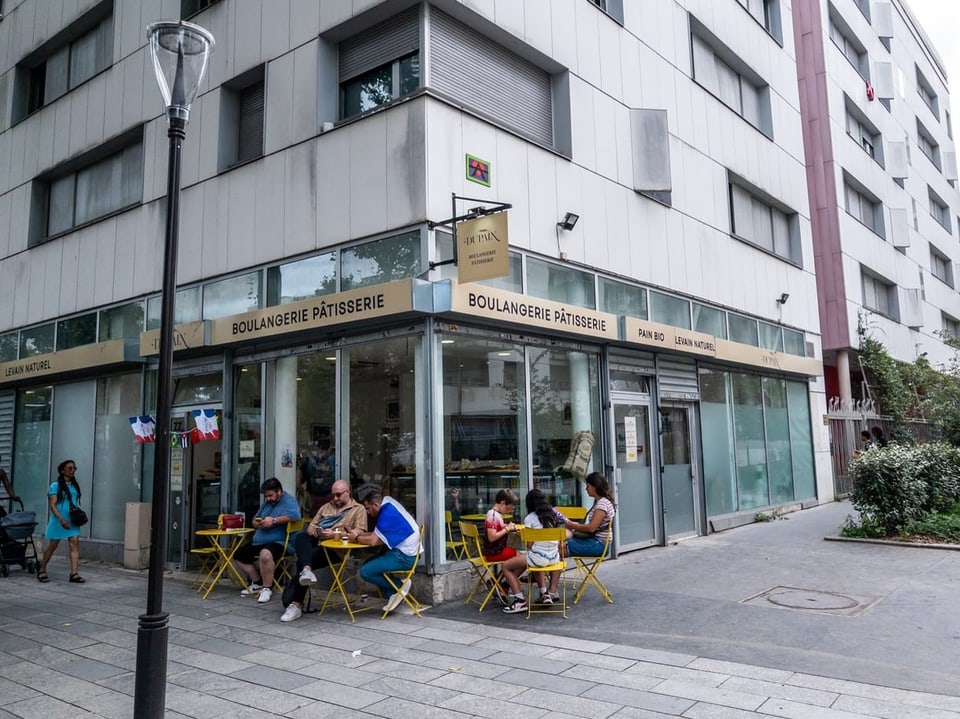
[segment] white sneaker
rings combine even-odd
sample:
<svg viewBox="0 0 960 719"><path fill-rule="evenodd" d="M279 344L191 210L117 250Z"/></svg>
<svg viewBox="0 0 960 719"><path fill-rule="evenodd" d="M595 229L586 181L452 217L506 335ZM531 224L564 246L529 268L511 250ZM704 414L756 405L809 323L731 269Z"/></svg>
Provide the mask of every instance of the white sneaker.
<svg viewBox="0 0 960 719"><path fill-rule="evenodd" d="M241 596L250 596L258 593L263 589L262 585L255 582L251 582L249 586L241 591Z"/></svg>
<svg viewBox="0 0 960 719"><path fill-rule="evenodd" d="M307 568L306 568L299 574L299 582L300 586L309 586L317 584L317 579L313 571Z"/></svg>
<svg viewBox="0 0 960 719"><path fill-rule="evenodd" d="M272 590L268 587L262 587L260 591L259 596L256 602L263 604L269 602L272 596Z"/></svg>
<svg viewBox="0 0 960 719"><path fill-rule="evenodd" d="M286 609L280 619L281 622L290 622L294 621L302 616L302 611L299 605L292 603L286 607Z"/></svg>
<svg viewBox="0 0 960 719"><path fill-rule="evenodd" d="M384 612L391 612L396 609L407 595L411 587L411 580L406 580L403 584L398 592L390 596L384 608Z"/></svg>

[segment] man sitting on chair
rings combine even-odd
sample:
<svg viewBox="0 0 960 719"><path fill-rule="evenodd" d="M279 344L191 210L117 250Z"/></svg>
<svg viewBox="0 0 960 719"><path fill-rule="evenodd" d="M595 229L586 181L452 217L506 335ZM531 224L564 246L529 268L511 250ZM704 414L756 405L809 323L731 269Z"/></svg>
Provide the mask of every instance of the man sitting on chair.
<svg viewBox="0 0 960 719"><path fill-rule="evenodd" d="M351 497L349 484L343 480L337 480L332 485L330 501L322 505L304 532L298 533L293 540L297 558L297 577L293 598L281 617L281 622L290 622L302 617L302 605L309 587L317 582L313 569L328 566L327 553L319 545L320 541L341 536L336 533L354 528L367 529L367 515L365 509Z"/></svg>
<svg viewBox="0 0 960 719"><path fill-rule="evenodd" d="M375 518L376 522L373 531L367 532L354 529L348 531L348 540L372 546L384 545L389 549L383 554L367 561L360 567L360 575L363 580L377 586L384 592L391 592L393 588L385 577L385 573L408 570L412 567L420 550L419 528L415 520L400 503L391 497L384 497L379 484L367 483L358 488L358 499L370 517ZM398 591L390 595L384 608L385 612L393 611L410 591L410 581L406 580Z"/></svg>
<svg viewBox="0 0 960 719"><path fill-rule="evenodd" d="M239 548L235 556L236 561L250 581L249 586L240 593L245 596L258 593L258 603L268 603L272 596L272 587L276 563L283 554L286 537L286 523L298 521L302 515L294 495L284 493L281 483L275 476L264 481L261 490L265 500L253 518L252 525L255 529L251 543L246 544ZM259 559L259 568L253 563Z"/></svg>

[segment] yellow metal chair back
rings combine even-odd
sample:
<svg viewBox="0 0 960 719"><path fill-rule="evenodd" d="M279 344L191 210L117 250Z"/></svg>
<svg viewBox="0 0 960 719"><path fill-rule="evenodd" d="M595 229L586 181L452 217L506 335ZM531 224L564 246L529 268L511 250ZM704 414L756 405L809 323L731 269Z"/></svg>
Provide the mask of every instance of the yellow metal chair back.
<svg viewBox="0 0 960 719"><path fill-rule="evenodd" d="M527 563L527 619L534 613L561 613L566 619L566 585L562 581L559 586L561 596L559 604L542 604L534 602L532 590L534 575L539 573L564 572L566 564L563 558L559 557L556 563L540 567ZM555 527L551 528L520 528L520 537L525 546L535 542L557 542L559 547L566 539L566 529L562 527Z"/></svg>
<svg viewBox="0 0 960 719"><path fill-rule="evenodd" d="M289 522L285 525L286 529L284 544L284 550L281 558L277 561L274 576L274 586L277 590L282 591L283 587L292 577L295 566L295 554L290 543L293 535L302 530L308 520L302 518L295 521Z"/></svg>
<svg viewBox="0 0 960 719"><path fill-rule="evenodd" d="M567 518L574 521L581 521L586 518L587 512L587 508L579 506L556 506L554 509L560 512Z"/></svg>
<svg viewBox="0 0 960 719"><path fill-rule="evenodd" d="M445 514L445 520L446 536L445 547L449 554L451 554L453 559L460 560L464 558L464 551L462 537L455 540L452 516L452 511L446 509Z"/></svg>
<svg viewBox="0 0 960 719"><path fill-rule="evenodd" d="M413 577L420 560L423 550L424 524L419 524L419 545L417 554L412 565L409 569L389 572L384 572L384 577L391 586L395 592L401 592L403 587L407 585L407 593L402 595L402 599L417 617L421 616L420 612L425 607L416 598L410 590L408 582L412 584ZM380 618L384 620L390 612L384 610Z"/></svg>
<svg viewBox="0 0 960 719"><path fill-rule="evenodd" d="M464 557L469 563L476 580L473 587L465 600L465 604L474 602L480 605L478 611L482 612L491 598L499 590L501 596L506 597L506 593L497 576L497 569L503 562L490 562L483 555L478 525L470 522L460 521L459 525L463 542Z"/></svg>
<svg viewBox="0 0 960 719"><path fill-rule="evenodd" d="M578 603L589 585L594 585L608 603L613 603L612 595L597 575L597 571L608 555L612 538L612 524L607 534L602 553L599 557L591 556L587 557L575 556L567 557L574 561L578 584L573 601L574 605Z"/></svg>

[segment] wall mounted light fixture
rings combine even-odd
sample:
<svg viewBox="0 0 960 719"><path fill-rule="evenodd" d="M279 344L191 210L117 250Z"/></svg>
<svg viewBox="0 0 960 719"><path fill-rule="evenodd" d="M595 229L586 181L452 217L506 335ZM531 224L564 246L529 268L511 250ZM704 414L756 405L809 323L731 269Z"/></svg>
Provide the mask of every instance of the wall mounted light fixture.
<svg viewBox="0 0 960 719"><path fill-rule="evenodd" d="M776 303L780 305L784 305L788 300L790 295L788 293L784 292L776 299Z"/></svg>
<svg viewBox="0 0 960 719"><path fill-rule="evenodd" d="M579 215L567 211L561 221L556 224L561 229L568 231L573 230L579 219Z"/></svg>

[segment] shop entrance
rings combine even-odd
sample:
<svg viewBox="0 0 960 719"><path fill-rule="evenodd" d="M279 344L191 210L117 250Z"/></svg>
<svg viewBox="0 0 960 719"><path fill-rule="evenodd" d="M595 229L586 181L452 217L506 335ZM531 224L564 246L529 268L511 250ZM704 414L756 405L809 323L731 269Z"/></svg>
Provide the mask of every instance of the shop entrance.
<svg viewBox="0 0 960 719"><path fill-rule="evenodd" d="M661 484L664 524L664 540L668 542L698 533L699 477L692 439L693 429L696 425L694 421L694 406L690 403L667 403L660 404Z"/></svg>
<svg viewBox="0 0 960 719"><path fill-rule="evenodd" d="M620 399L614 398L613 407L616 463L615 468L616 492L618 504L619 549L624 550L637 549L655 544L658 536L656 518L650 436L650 406L638 398L632 399L625 396Z"/></svg>
<svg viewBox="0 0 960 719"><path fill-rule="evenodd" d="M169 515L167 561L174 569L183 570L189 568L190 548L206 545L197 541L196 530L216 527L221 504L221 474L222 466L221 439L200 439L190 436L196 426L193 407L174 407L171 413L171 439L169 481ZM222 429L222 405L217 404L195 409L215 409L218 427Z"/></svg>

